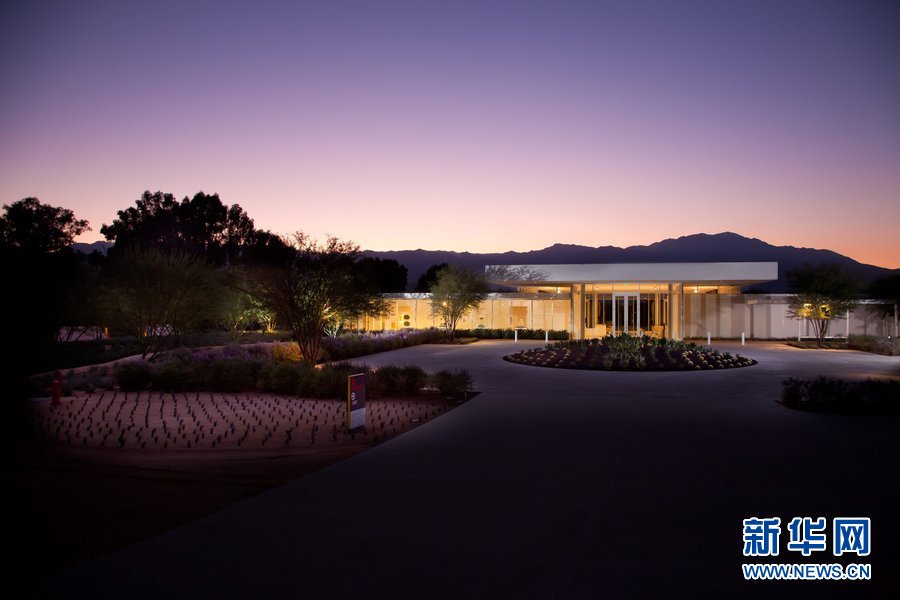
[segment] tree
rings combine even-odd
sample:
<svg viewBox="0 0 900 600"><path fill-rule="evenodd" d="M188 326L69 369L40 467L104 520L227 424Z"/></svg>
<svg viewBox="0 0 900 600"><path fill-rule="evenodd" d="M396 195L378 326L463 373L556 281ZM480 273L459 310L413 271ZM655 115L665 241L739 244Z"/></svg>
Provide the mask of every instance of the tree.
<svg viewBox="0 0 900 600"><path fill-rule="evenodd" d="M5 249L31 254L43 254L57 252L72 245L75 237L86 231L91 231L87 220L76 219L72 210L40 203L37 198L29 197L3 207L4 213L0 220L0 239Z"/></svg>
<svg viewBox="0 0 900 600"><path fill-rule="evenodd" d="M449 337L453 340L458 321L469 311L476 308L486 299L489 287L487 282L482 274L450 266L439 270L435 283L432 287L431 311L433 316L438 316L442 318L447 328Z"/></svg>
<svg viewBox="0 0 900 600"><path fill-rule="evenodd" d="M247 268L251 280L247 291L257 297L263 305L276 314L277 321L290 330L304 360L314 365L319 358L324 328L329 321L341 321L365 314L377 314L386 311L385 301L367 288L365 278L355 262L360 252L358 245L331 237L324 243L320 243L299 232L290 240L281 240L290 251L280 262L279 257L284 255L282 248L268 240L267 261Z"/></svg>
<svg viewBox="0 0 900 600"><path fill-rule="evenodd" d="M73 309L86 307L86 297L76 295L75 291L87 271L83 255L72 251L71 245L77 235L89 230L88 221L77 219L72 210L43 204L37 198L26 198L3 207L0 217L0 271L8 289L0 297L0 312L7 316L4 326L5 337L15 346L15 352L7 352L0 364L0 385L4 397L20 397L27 393L29 374L58 366L54 359L61 326L71 324Z"/></svg>
<svg viewBox="0 0 900 600"><path fill-rule="evenodd" d="M402 292L406 290L408 274L407 268L394 259L383 259L375 257L365 257L358 260L358 266L370 281L370 288L375 292L381 293Z"/></svg>
<svg viewBox="0 0 900 600"><path fill-rule="evenodd" d="M439 263L431 266L420 276L415 287L415 291L424 292L429 292L437 279L438 273L449 266L448 263Z"/></svg>
<svg viewBox="0 0 900 600"><path fill-rule="evenodd" d="M185 197L180 203L169 193L145 191L133 207L117 212L117 218L112 223L101 227L101 233L121 249L133 246L202 255L214 264L221 265L236 261L243 247L253 239L254 223L239 205L225 206L218 195L199 192L191 198Z"/></svg>
<svg viewBox="0 0 900 600"><path fill-rule="evenodd" d="M812 324L819 346L824 346L824 340L827 334L829 324L832 320L844 318L847 312L856 306L858 294L858 283L834 264L823 264L814 266L808 264L803 267L787 273L787 280L794 293L788 300L788 315L796 319L808 319Z"/></svg>
<svg viewBox="0 0 900 600"><path fill-rule="evenodd" d="M224 283L221 289L221 300L218 304L220 309L218 322L228 332L231 339L234 343L238 343L243 335L256 325L268 334L274 331L274 314L267 310L260 300L246 291L249 287L247 274L245 268L239 266L229 268L222 273Z"/></svg>
<svg viewBox="0 0 900 600"><path fill-rule="evenodd" d="M216 303L221 296L218 282L213 270L203 258L176 252L166 252L151 248L128 248L109 260L103 292L106 312L113 327L127 332L137 339L143 357L152 359L174 336L206 320L213 319L219 311Z"/></svg>

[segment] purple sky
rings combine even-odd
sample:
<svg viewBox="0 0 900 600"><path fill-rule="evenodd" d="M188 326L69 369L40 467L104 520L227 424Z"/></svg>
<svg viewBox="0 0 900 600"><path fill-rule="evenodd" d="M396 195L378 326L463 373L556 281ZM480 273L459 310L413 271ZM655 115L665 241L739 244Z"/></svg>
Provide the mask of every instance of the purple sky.
<svg viewBox="0 0 900 600"><path fill-rule="evenodd" d="M3 3L0 63L0 203L31 196L72 209L95 229L82 240L100 239L99 228L148 189L190 196L201 189L243 206L259 226L283 233L301 229L319 238L328 232L377 250L417 248L486 251L538 249L554 242L628 246L692 233L730 230L778 244L829 248L868 263L900 268L900 9L897 4L859 1L761 2L276 2L33 2Z"/></svg>

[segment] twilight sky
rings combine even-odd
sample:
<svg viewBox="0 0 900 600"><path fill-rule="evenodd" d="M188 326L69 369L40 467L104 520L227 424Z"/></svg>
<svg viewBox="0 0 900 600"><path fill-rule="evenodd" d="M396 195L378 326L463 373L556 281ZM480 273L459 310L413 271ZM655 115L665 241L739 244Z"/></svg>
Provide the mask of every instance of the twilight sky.
<svg viewBox="0 0 900 600"><path fill-rule="evenodd" d="M732 231L773 243L826 248L884 267L900 268L900 10L897 3L864 1L554 2L507 1L131 2L4 2L0 11L0 203L31 197L72 209L95 228L82 241L100 239L99 229L149 188L186 196L202 190L244 207L258 226L283 233L301 229L317 237L330 233L372 249L529 250L559 243L629 246L698 232Z"/></svg>

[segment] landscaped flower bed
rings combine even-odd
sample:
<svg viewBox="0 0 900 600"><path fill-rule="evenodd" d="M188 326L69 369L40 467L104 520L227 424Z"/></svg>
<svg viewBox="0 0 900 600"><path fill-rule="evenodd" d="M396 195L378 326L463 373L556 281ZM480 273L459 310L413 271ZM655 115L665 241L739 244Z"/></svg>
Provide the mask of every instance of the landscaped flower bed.
<svg viewBox="0 0 900 600"><path fill-rule="evenodd" d="M528 350L505 356L504 360L523 365L562 368L598 370L630 370L653 371L684 370L704 370L738 368L757 364L754 360L705 348L689 342L624 335L588 340L577 340L554 343L543 349Z"/></svg>

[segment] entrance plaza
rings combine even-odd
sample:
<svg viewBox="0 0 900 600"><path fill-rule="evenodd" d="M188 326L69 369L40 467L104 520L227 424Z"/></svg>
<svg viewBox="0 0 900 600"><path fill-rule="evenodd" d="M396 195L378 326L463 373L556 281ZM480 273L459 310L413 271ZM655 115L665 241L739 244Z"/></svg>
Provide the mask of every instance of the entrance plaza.
<svg viewBox="0 0 900 600"><path fill-rule="evenodd" d="M778 279L778 264L774 262L712 262L708 263L658 263L527 265L493 265L485 268L488 281L516 291L490 294L480 306L463 316L458 325L460 329L525 329L566 330L573 339L594 338L623 333L680 339L692 338L773 339L812 337L811 324L793 319L788 315L788 294L743 294L741 289ZM383 315L363 317L349 324L352 329L373 331L440 327L444 325L431 312L431 295L426 293L386 294L390 309ZM898 335L896 320L872 309L872 302L866 300L832 326L830 335Z"/></svg>
<svg viewBox="0 0 900 600"><path fill-rule="evenodd" d="M463 346L427 345L368 356L368 365L415 364L427 369L467 368L481 394L447 414L364 453L175 530L71 571L42 590L47 597L136 598L520 598L725 597L892 597L900 585L900 522L897 459L900 454L900 419L813 414L788 410L776 404L784 379L791 376L900 377L900 358L845 351L800 350L768 342L715 344L760 361L745 369L686 372L596 372L528 367L505 362L501 357L529 345L507 341L483 341ZM871 517L872 555L855 561L872 564L871 582L745 582L742 577L742 518L779 516L785 523L794 516ZM783 552L768 562L803 562L799 554ZM812 562L837 563L830 552Z"/></svg>

